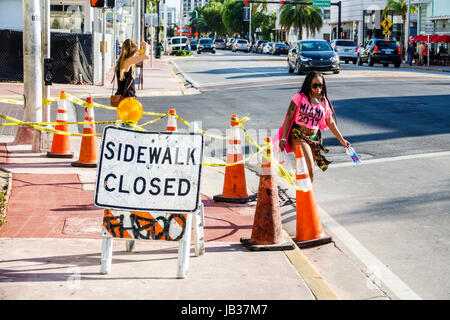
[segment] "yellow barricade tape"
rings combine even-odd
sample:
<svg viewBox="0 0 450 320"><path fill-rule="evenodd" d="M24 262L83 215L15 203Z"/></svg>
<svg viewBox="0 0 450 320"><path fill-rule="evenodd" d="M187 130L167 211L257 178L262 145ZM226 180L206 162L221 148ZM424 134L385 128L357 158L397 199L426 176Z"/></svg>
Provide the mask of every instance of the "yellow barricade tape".
<svg viewBox="0 0 450 320"><path fill-rule="evenodd" d="M243 130L252 154L248 157L238 162L226 164L209 163L203 162L204 165L213 167L230 166L247 162L272 145L268 144L263 147L259 146L253 138L249 134L243 123L251 119L246 116L237 121L239 127ZM100 136L103 134L81 134L71 133L49 128L41 127L41 125L59 125L62 123L50 122L25 122L0 114L0 117L13 122L0 124L5 126L10 125L23 125L32 127L39 130L62 135L75 136ZM143 112L143 114L150 115L159 116L159 118L151 120L141 125L128 121L112 121L90 122L67 122L64 124L75 124L79 125L88 124L126 124L140 131L147 131L142 127L153 124L165 118L169 114L150 112ZM283 166L271 156L269 158L266 154L262 154L265 158L271 161L275 166L279 175L297 190L301 190L296 184L295 175ZM90 104L70 94L66 93L68 100L83 107L98 107L110 110L117 110L117 108L103 105L95 102ZM23 101L11 99L0 99L0 103L23 105ZM200 129L197 131L209 137L219 139L226 140L227 137L212 134ZM50 105L52 101L59 101L60 97L50 97L48 100L43 99L43 104ZM192 125L188 122L178 115L175 117L189 127ZM253 150L252 145L256 147L258 151L255 153Z"/></svg>
<svg viewBox="0 0 450 320"><path fill-rule="evenodd" d="M13 104L19 105L23 105L25 103L22 101L11 99L0 99L0 103Z"/></svg>

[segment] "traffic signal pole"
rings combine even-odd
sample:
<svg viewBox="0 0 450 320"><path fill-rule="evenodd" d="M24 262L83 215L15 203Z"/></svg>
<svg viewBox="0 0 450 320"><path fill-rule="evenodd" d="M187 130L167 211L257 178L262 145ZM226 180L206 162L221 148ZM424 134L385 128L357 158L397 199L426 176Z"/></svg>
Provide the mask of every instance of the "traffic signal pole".
<svg viewBox="0 0 450 320"><path fill-rule="evenodd" d="M41 41L41 4L39 0L24 0L22 9L23 19L23 54L24 86L24 114L23 121L32 122L42 122L42 117L42 54L41 50L42 46ZM15 137L14 144L32 144L32 152L41 152L40 131L28 126L19 126Z"/></svg>

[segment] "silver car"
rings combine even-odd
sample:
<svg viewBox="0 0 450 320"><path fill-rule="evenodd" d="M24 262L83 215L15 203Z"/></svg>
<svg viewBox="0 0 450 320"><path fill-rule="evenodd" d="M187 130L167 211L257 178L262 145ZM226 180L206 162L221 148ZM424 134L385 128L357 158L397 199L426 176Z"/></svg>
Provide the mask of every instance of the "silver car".
<svg viewBox="0 0 450 320"><path fill-rule="evenodd" d="M250 52L250 45L247 39L237 39L236 40L232 45L232 50L233 52L240 51Z"/></svg>
<svg viewBox="0 0 450 320"><path fill-rule="evenodd" d="M346 61L344 62L347 63L352 60L354 64L356 64L358 53L357 47L356 43L352 40L340 39L335 39L330 43L332 47L339 57L341 62L342 61Z"/></svg>

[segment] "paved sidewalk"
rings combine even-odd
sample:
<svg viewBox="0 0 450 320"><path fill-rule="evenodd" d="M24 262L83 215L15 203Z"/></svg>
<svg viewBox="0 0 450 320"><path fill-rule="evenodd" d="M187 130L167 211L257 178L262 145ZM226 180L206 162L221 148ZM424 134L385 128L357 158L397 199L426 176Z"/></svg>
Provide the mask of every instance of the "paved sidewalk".
<svg viewBox="0 0 450 320"><path fill-rule="evenodd" d="M75 168L70 165L71 159L51 159L42 154L32 153L29 145L11 145L12 137L2 136L0 152L3 162L0 166L10 172L12 185L7 208L7 223L0 230L0 299L204 299L251 299L314 300L315 296L290 260L301 259L304 266L308 267L308 261L299 250L286 253L282 251L266 252L250 252L240 245L239 238L250 237L256 203L240 204L215 203L212 198L215 194L220 193L223 181L223 170L205 167L202 174L202 201L205 207L205 229L206 252L204 256L195 257L191 249L191 264L188 278L181 280L176 278L178 243L159 241L138 241L134 253L126 253L124 240L114 240L112 271L109 275L100 275L101 230L103 210L93 205L96 168ZM247 172L249 189L253 192L257 189L258 176ZM76 153L80 142L72 136L71 149Z"/></svg>
<svg viewBox="0 0 450 320"><path fill-rule="evenodd" d="M79 154L81 137L70 137L71 149L75 155L74 159L48 159L44 153L32 153L30 145L13 145L14 133L4 134L0 136L0 165L2 186L9 187L6 214L7 223L0 228L0 299L104 299L219 300L293 300L337 299L336 295L299 249L285 251L251 252L244 248L239 241L241 237L250 237L256 203L236 204L217 203L211 199L222 192L224 169L204 166L202 172L201 198L205 208L205 256L195 257L191 246L189 276L185 279L176 279L178 243L161 241L137 241L134 253L126 252L124 240L114 240L113 249L112 272L107 275L100 275L101 233L103 210L93 205L97 168L74 168L70 164ZM192 94L170 70L167 65L168 57L154 61L153 67L145 70L144 89L137 95L167 95ZM52 95L64 90L79 97L92 91L92 86L54 85ZM0 96L17 96L24 88L17 84L0 84ZM247 186L252 194L257 192L260 178L252 172L247 170ZM111 86L95 88L96 95L110 95ZM292 215L292 206L286 206L282 208L282 216ZM1 110L7 113L21 109L15 107ZM284 237L290 237L284 230Z"/></svg>

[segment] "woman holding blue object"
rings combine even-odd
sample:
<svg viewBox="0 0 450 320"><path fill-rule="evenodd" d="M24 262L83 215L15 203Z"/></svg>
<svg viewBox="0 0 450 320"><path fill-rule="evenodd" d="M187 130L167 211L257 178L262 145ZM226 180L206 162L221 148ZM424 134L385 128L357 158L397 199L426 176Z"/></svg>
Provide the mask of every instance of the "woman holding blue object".
<svg viewBox="0 0 450 320"><path fill-rule="evenodd" d="M321 130L326 130L329 128L343 146L347 148L351 146L350 142L344 139L337 127L337 122L334 110L328 98L325 80L322 74L313 71L308 73L299 92L293 96L284 120L283 124L278 133L274 138L274 143L279 138L279 147L281 151L293 152L297 144L301 146L309 171L309 176L312 183L314 178L314 163L316 163L322 171L327 170L329 162L323 155L322 151L328 154L328 150L322 145Z"/></svg>

